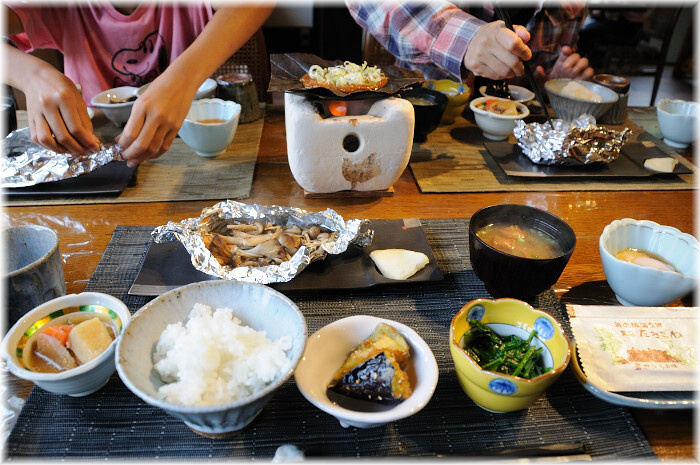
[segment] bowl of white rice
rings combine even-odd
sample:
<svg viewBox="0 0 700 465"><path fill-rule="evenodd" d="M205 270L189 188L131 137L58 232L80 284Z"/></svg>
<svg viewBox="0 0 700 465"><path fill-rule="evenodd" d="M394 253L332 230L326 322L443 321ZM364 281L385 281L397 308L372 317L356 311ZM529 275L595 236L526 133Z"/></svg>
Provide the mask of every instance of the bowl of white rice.
<svg viewBox="0 0 700 465"><path fill-rule="evenodd" d="M583 114L589 114L598 119L607 112L618 99L617 93L601 85L587 81L572 79L560 78L547 81L545 85L550 104L554 110L557 117L566 121L573 121Z"/></svg>
<svg viewBox="0 0 700 465"><path fill-rule="evenodd" d="M117 372L126 386L144 401L184 421L194 432L207 437L220 437L232 434L250 424L282 385L290 378L304 350L307 337L307 328L304 316L293 302L278 291L260 284L223 280L215 280L191 284L175 289L156 298L137 311L124 329L115 352Z"/></svg>

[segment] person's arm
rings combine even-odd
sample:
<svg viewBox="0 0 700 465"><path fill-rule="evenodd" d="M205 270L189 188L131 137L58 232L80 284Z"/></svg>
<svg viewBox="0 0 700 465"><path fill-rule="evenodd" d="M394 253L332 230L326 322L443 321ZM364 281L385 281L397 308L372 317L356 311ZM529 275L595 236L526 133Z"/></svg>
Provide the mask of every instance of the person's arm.
<svg viewBox="0 0 700 465"><path fill-rule="evenodd" d="M372 34L385 48L400 60L423 72L431 66L445 70L458 80L463 78L465 68L475 74L496 79L500 79L524 72L520 59L530 59L531 53L524 42L530 38L524 27L517 26L517 34L505 28L502 22L488 23L463 11L450 2L368 2L353 0L346 0L347 7L357 23Z"/></svg>
<svg viewBox="0 0 700 465"><path fill-rule="evenodd" d="M45 61L23 52L3 42L6 65L3 79L5 83L22 91L26 97L29 127L32 138L36 143L56 152L80 154L99 149L100 144L93 132L92 125L87 112L87 107L74 83L68 78ZM9 36L21 33L24 29L20 20L15 12L3 5L6 21L6 30Z"/></svg>
<svg viewBox="0 0 700 465"><path fill-rule="evenodd" d="M220 65L242 46L262 25L271 13L274 6L268 2L256 7L248 3L239 6L230 6L225 2L223 7L217 9L212 18L198 37L162 74L151 83L146 91L136 100L130 117L123 131L118 137L117 141L124 149L122 155L130 166L158 157L168 150L178 131L189 109L198 88Z"/></svg>

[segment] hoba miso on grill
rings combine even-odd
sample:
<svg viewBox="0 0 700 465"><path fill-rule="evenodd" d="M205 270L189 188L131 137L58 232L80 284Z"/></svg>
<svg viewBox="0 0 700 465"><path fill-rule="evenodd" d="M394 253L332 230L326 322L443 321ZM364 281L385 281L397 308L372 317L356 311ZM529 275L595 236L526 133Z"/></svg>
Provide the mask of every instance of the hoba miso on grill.
<svg viewBox="0 0 700 465"><path fill-rule="evenodd" d="M410 356L409 346L401 334L393 327L384 323L379 323L368 338L360 343L349 355L343 364L335 374L328 387L331 391L359 399L383 403L393 403L403 401L411 395L412 389L408 374L404 371Z"/></svg>

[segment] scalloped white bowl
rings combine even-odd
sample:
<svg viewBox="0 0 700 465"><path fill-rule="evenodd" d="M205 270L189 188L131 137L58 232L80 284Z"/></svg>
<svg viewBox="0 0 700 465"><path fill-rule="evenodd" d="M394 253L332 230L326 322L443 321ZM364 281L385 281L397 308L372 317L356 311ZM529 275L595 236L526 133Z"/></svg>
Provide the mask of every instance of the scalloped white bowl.
<svg viewBox="0 0 700 465"><path fill-rule="evenodd" d="M500 100L509 101L511 100L494 97L480 97L470 101L470 109L473 111L476 123L482 131L485 137L492 140L504 140L512 133L517 121L529 116L530 112L527 106L522 103L515 102L518 109L518 115L503 115L484 110L475 106L489 100Z"/></svg>
<svg viewBox="0 0 700 465"><path fill-rule="evenodd" d="M608 283L622 304L638 306L662 306L675 301L685 296L698 286L700 274L698 267L700 260L700 245L697 239L672 227L660 225L652 221L626 218L612 222L606 226L599 240L599 249L604 272ZM614 254L626 248L633 248L652 253L664 259L675 267L678 272L661 270L628 262L616 258Z"/></svg>
<svg viewBox="0 0 700 465"><path fill-rule="evenodd" d="M357 315L338 320L320 329L309 338L304 354L294 373L297 386L302 394L310 403L339 420L342 427L353 426L359 428L375 427L413 415L422 409L430 400L436 387L438 378L438 367L432 351L422 338L412 329L398 322L366 315ZM369 337L379 322L386 323L394 327L406 340L410 347L410 357L407 372L412 382L413 392L409 398L395 405L371 404L369 402L349 400L347 404L340 405L330 399L327 394L327 386L334 374L357 344ZM358 404L358 409L350 408Z"/></svg>
<svg viewBox="0 0 700 465"><path fill-rule="evenodd" d="M40 305L26 314L9 330L2 343L2 354L11 373L20 378L31 381L48 392L77 397L88 395L98 390L105 385L115 370L115 348L127 323L131 317L131 313L122 301L110 295L92 292L85 292L78 294L71 294L59 297ZM57 373L42 373L29 370L22 363L22 346L27 336L59 316L77 311L106 313L113 319L121 332L107 349L94 359L75 368Z"/></svg>
<svg viewBox="0 0 700 465"><path fill-rule="evenodd" d="M673 99L662 99L657 106L657 115L659 127L664 137L664 142L668 145L677 148L685 148L696 139L696 130L698 118L700 114L700 103L696 102Z"/></svg>
<svg viewBox="0 0 700 465"><path fill-rule="evenodd" d="M224 437L243 429L255 419L276 392L291 376L304 350L307 337L307 328L304 316L291 300L279 292L262 284L223 280L211 280L192 284L174 289L156 298L138 310L125 328L117 346L115 355L118 374L128 389L147 403L160 408L170 415L180 419L196 433L206 437ZM164 383L154 368L153 353L161 334L169 324L185 321L195 303L201 303L216 308L232 308L234 316L240 319L242 324L258 331L266 331L267 338L274 340L284 336L292 336L293 346L286 352L290 363L278 377L261 390L250 396L227 403L201 406L180 405L159 398L157 392Z"/></svg>
<svg viewBox="0 0 700 465"><path fill-rule="evenodd" d="M127 122L135 101L120 103L109 103L109 95L113 95L120 99L124 99L138 95L139 87L123 86L106 90L93 96L91 100L91 106L101 109L107 118L117 126L120 126Z"/></svg>
<svg viewBox="0 0 700 465"><path fill-rule="evenodd" d="M582 114L586 113L591 115L598 120L619 98L617 93L601 85L588 81L560 78L547 81L544 85L549 98L550 103L558 118L568 121L572 121L578 118ZM594 102L569 96L562 93L564 86L571 81L575 81L601 97L602 102Z"/></svg>
<svg viewBox="0 0 700 465"><path fill-rule="evenodd" d="M178 133L181 139L200 156L207 157L214 157L224 152L233 139L239 122L241 111L241 105L235 102L214 98L206 98L193 101L184 121ZM212 119L224 120L219 123L203 123L199 121Z"/></svg>

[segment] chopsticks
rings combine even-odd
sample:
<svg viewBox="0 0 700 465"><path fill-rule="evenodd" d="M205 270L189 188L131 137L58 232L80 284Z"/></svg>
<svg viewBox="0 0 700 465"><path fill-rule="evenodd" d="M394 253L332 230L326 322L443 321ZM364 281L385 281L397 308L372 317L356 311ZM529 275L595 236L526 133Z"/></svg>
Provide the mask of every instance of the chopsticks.
<svg viewBox="0 0 700 465"><path fill-rule="evenodd" d="M524 66L526 75L538 102L542 107L544 113L552 129L555 129L553 124L542 95L536 81L534 75L527 62L523 60L521 60ZM503 9L500 5L494 3L494 9L499 19L503 20L507 28L514 32L514 29L509 15L507 11Z"/></svg>

